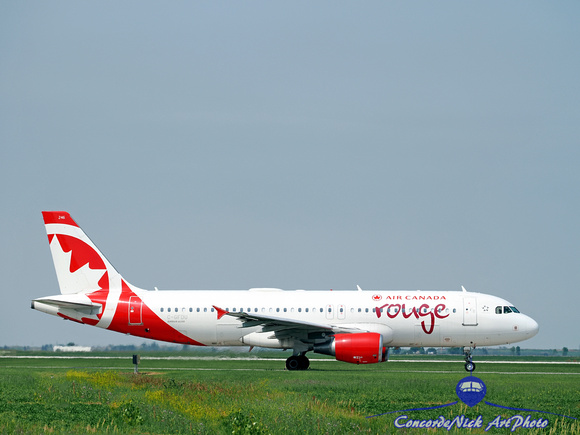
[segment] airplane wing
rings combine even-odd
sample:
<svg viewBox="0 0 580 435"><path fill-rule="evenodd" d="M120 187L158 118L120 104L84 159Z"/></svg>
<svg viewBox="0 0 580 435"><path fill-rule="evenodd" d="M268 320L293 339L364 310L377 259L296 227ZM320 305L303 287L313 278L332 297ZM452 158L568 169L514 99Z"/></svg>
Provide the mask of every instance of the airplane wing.
<svg viewBox="0 0 580 435"><path fill-rule="evenodd" d="M247 328L257 326L262 326L262 332L275 332L277 336L285 335L288 336L299 335L303 336L305 333L309 335L332 335L338 333L354 333L366 331L358 327L309 322L272 316L242 312L228 312L214 305L213 307L218 311L218 319L225 315L237 318L241 323L240 328Z"/></svg>

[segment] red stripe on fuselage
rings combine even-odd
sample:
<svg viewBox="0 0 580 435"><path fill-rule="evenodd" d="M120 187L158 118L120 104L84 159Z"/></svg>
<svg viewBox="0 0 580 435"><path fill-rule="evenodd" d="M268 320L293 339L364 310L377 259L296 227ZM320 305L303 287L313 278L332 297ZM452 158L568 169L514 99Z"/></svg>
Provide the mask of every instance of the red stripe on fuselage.
<svg viewBox="0 0 580 435"><path fill-rule="evenodd" d="M123 280L122 282L122 292L112 321L107 329L136 336L169 342L192 345L205 346L205 345L190 338L170 326L165 322L146 305L142 301L129 287ZM133 325L129 324L129 301L132 296L134 304L141 302L141 307L142 323L138 325Z"/></svg>

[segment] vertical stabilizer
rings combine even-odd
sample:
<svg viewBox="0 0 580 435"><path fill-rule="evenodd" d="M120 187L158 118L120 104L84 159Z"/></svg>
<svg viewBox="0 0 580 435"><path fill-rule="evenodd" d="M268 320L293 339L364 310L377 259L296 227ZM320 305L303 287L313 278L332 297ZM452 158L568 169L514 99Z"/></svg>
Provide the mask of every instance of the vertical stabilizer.
<svg viewBox="0 0 580 435"><path fill-rule="evenodd" d="M62 211L42 211L61 294L70 294L90 292L110 288L110 282L120 282L120 275L72 218L69 213Z"/></svg>

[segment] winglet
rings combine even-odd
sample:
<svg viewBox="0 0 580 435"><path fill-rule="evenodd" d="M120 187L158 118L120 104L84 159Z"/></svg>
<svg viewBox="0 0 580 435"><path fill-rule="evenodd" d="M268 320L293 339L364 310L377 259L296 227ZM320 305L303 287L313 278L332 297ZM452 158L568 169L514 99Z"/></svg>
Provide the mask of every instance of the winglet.
<svg viewBox="0 0 580 435"><path fill-rule="evenodd" d="M467 291L464 286L461 286L463 292L467 292Z"/></svg>
<svg viewBox="0 0 580 435"><path fill-rule="evenodd" d="M216 309L217 313L217 318L218 320L222 318L225 315L229 313L229 312L214 305L211 306Z"/></svg>
<svg viewBox="0 0 580 435"><path fill-rule="evenodd" d="M361 287L358 285L357 286L358 291L362 291Z"/></svg>

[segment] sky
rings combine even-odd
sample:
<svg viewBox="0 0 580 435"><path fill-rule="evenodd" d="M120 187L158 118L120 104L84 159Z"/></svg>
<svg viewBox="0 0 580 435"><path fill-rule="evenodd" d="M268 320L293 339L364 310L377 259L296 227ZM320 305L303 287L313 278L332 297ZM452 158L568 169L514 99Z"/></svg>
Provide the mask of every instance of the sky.
<svg viewBox="0 0 580 435"><path fill-rule="evenodd" d="M540 323L539 335L519 345L525 348L579 348L580 267L579 260L580 170L580 3L572 1L408 2L283 2L19 1L0 2L0 184L2 243L0 262L3 302L0 306L0 346L75 343L80 345L141 344L144 340L62 320L30 309L30 300L59 293L40 211L66 209L129 282L147 289L246 289L258 286L297 289L442 290L469 290L501 296Z"/></svg>

